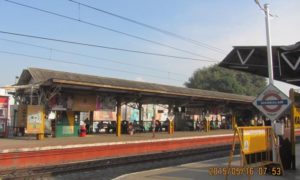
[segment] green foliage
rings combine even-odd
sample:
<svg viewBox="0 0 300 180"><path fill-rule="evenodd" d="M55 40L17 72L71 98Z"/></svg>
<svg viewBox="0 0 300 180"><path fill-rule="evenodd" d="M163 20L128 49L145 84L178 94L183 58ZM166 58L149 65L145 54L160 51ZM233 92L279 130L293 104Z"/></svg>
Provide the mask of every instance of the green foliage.
<svg viewBox="0 0 300 180"><path fill-rule="evenodd" d="M216 65L212 65L214 66L207 67L200 69L196 70L193 74L185 84L186 87L191 88L195 88L207 90L217 91L231 93L246 95L255 96L266 86L266 79L255 75L238 71L231 70L220 67Z"/></svg>

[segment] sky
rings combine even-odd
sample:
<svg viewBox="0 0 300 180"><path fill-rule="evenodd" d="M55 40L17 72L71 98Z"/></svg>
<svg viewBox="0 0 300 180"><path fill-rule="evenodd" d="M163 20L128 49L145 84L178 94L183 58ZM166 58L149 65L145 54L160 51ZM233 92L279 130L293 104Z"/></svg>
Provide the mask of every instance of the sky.
<svg viewBox="0 0 300 180"><path fill-rule="evenodd" d="M73 0L82 3L106 11L173 33L197 42L198 44L192 43L109 15L67 0L8 0L11 2L0 0L0 31L24 34L108 47L180 57L185 57L189 59L167 57L87 46L64 43L11 35L0 33L0 87L15 84L15 77L20 75L23 69L34 67L85 74L179 86L183 86L188 79L197 69L205 67L221 62L234 46L266 45L266 35L264 14L253 0L213 0L209 1L205 0L121 0ZM272 45L291 45L300 40L300 21L299 0L275 0L271 1L261 0L261 4L269 3L271 13L279 16L271 19L271 33ZM275 85L287 94L290 87L298 89L298 87L275 81ZM45 10L53 14L39 11L12 3L15 2ZM124 35L125 34L136 37L135 38Z"/></svg>

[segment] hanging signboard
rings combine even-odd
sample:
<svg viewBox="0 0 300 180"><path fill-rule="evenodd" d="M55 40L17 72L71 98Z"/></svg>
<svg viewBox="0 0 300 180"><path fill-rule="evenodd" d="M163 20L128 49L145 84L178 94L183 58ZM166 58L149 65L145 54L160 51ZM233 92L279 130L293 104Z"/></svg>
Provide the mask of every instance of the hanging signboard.
<svg viewBox="0 0 300 180"><path fill-rule="evenodd" d="M290 99L282 92L277 88L273 85L272 84L268 85L262 93L254 100L253 105L258 109L265 115L270 119L273 120L277 119L290 105L291 103Z"/></svg>
<svg viewBox="0 0 300 180"><path fill-rule="evenodd" d="M44 116L45 118L44 110L44 106L36 105L28 105L27 108L27 133L33 133L35 134L44 133Z"/></svg>
<svg viewBox="0 0 300 180"><path fill-rule="evenodd" d="M108 120L115 121L116 119L116 112L112 111L105 111L102 110L98 111L94 111L93 118L94 121Z"/></svg>
<svg viewBox="0 0 300 180"><path fill-rule="evenodd" d="M72 111L82 111L80 112L87 111L94 111L96 108L96 101L95 96L89 95L76 95L78 94L74 95L74 99L72 101Z"/></svg>
<svg viewBox="0 0 300 180"><path fill-rule="evenodd" d="M104 110L115 111L116 105L116 101L113 97L109 97L97 96L96 101L96 110Z"/></svg>

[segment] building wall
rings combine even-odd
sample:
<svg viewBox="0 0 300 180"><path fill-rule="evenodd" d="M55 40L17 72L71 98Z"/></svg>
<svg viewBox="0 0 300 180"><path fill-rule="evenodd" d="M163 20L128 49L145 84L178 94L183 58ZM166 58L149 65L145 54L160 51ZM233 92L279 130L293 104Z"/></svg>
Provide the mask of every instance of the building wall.
<svg viewBox="0 0 300 180"><path fill-rule="evenodd" d="M1 88L0 89L0 95L7 96L9 96L9 100L8 113L8 125L11 125L11 118L10 105L13 105L14 103L15 102L13 97L11 96L13 95L9 95L7 91L5 89Z"/></svg>

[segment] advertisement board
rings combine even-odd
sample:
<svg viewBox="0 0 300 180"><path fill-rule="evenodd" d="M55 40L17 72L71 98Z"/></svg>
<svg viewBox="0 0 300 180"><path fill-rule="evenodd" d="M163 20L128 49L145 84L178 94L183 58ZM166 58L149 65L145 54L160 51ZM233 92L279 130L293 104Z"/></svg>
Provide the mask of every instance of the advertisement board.
<svg viewBox="0 0 300 180"><path fill-rule="evenodd" d="M264 129L243 129L243 150L245 154L250 154L258 152L266 151L268 146L267 141L266 130Z"/></svg>
<svg viewBox="0 0 300 180"><path fill-rule="evenodd" d="M112 111L107 111L101 110L99 111L94 111L93 118L94 121L108 120L112 120L115 121L116 119L116 112Z"/></svg>
<svg viewBox="0 0 300 180"><path fill-rule="evenodd" d="M45 117L44 106L38 105L28 105L27 108L27 133L33 133L35 134L44 133L44 119Z"/></svg>
<svg viewBox="0 0 300 180"><path fill-rule="evenodd" d="M65 135L70 135L74 134L74 126L63 126L62 129L62 134Z"/></svg>
<svg viewBox="0 0 300 180"><path fill-rule="evenodd" d="M295 124L295 128L300 128L300 108L298 108L294 106L293 105L294 118Z"/></svg>

